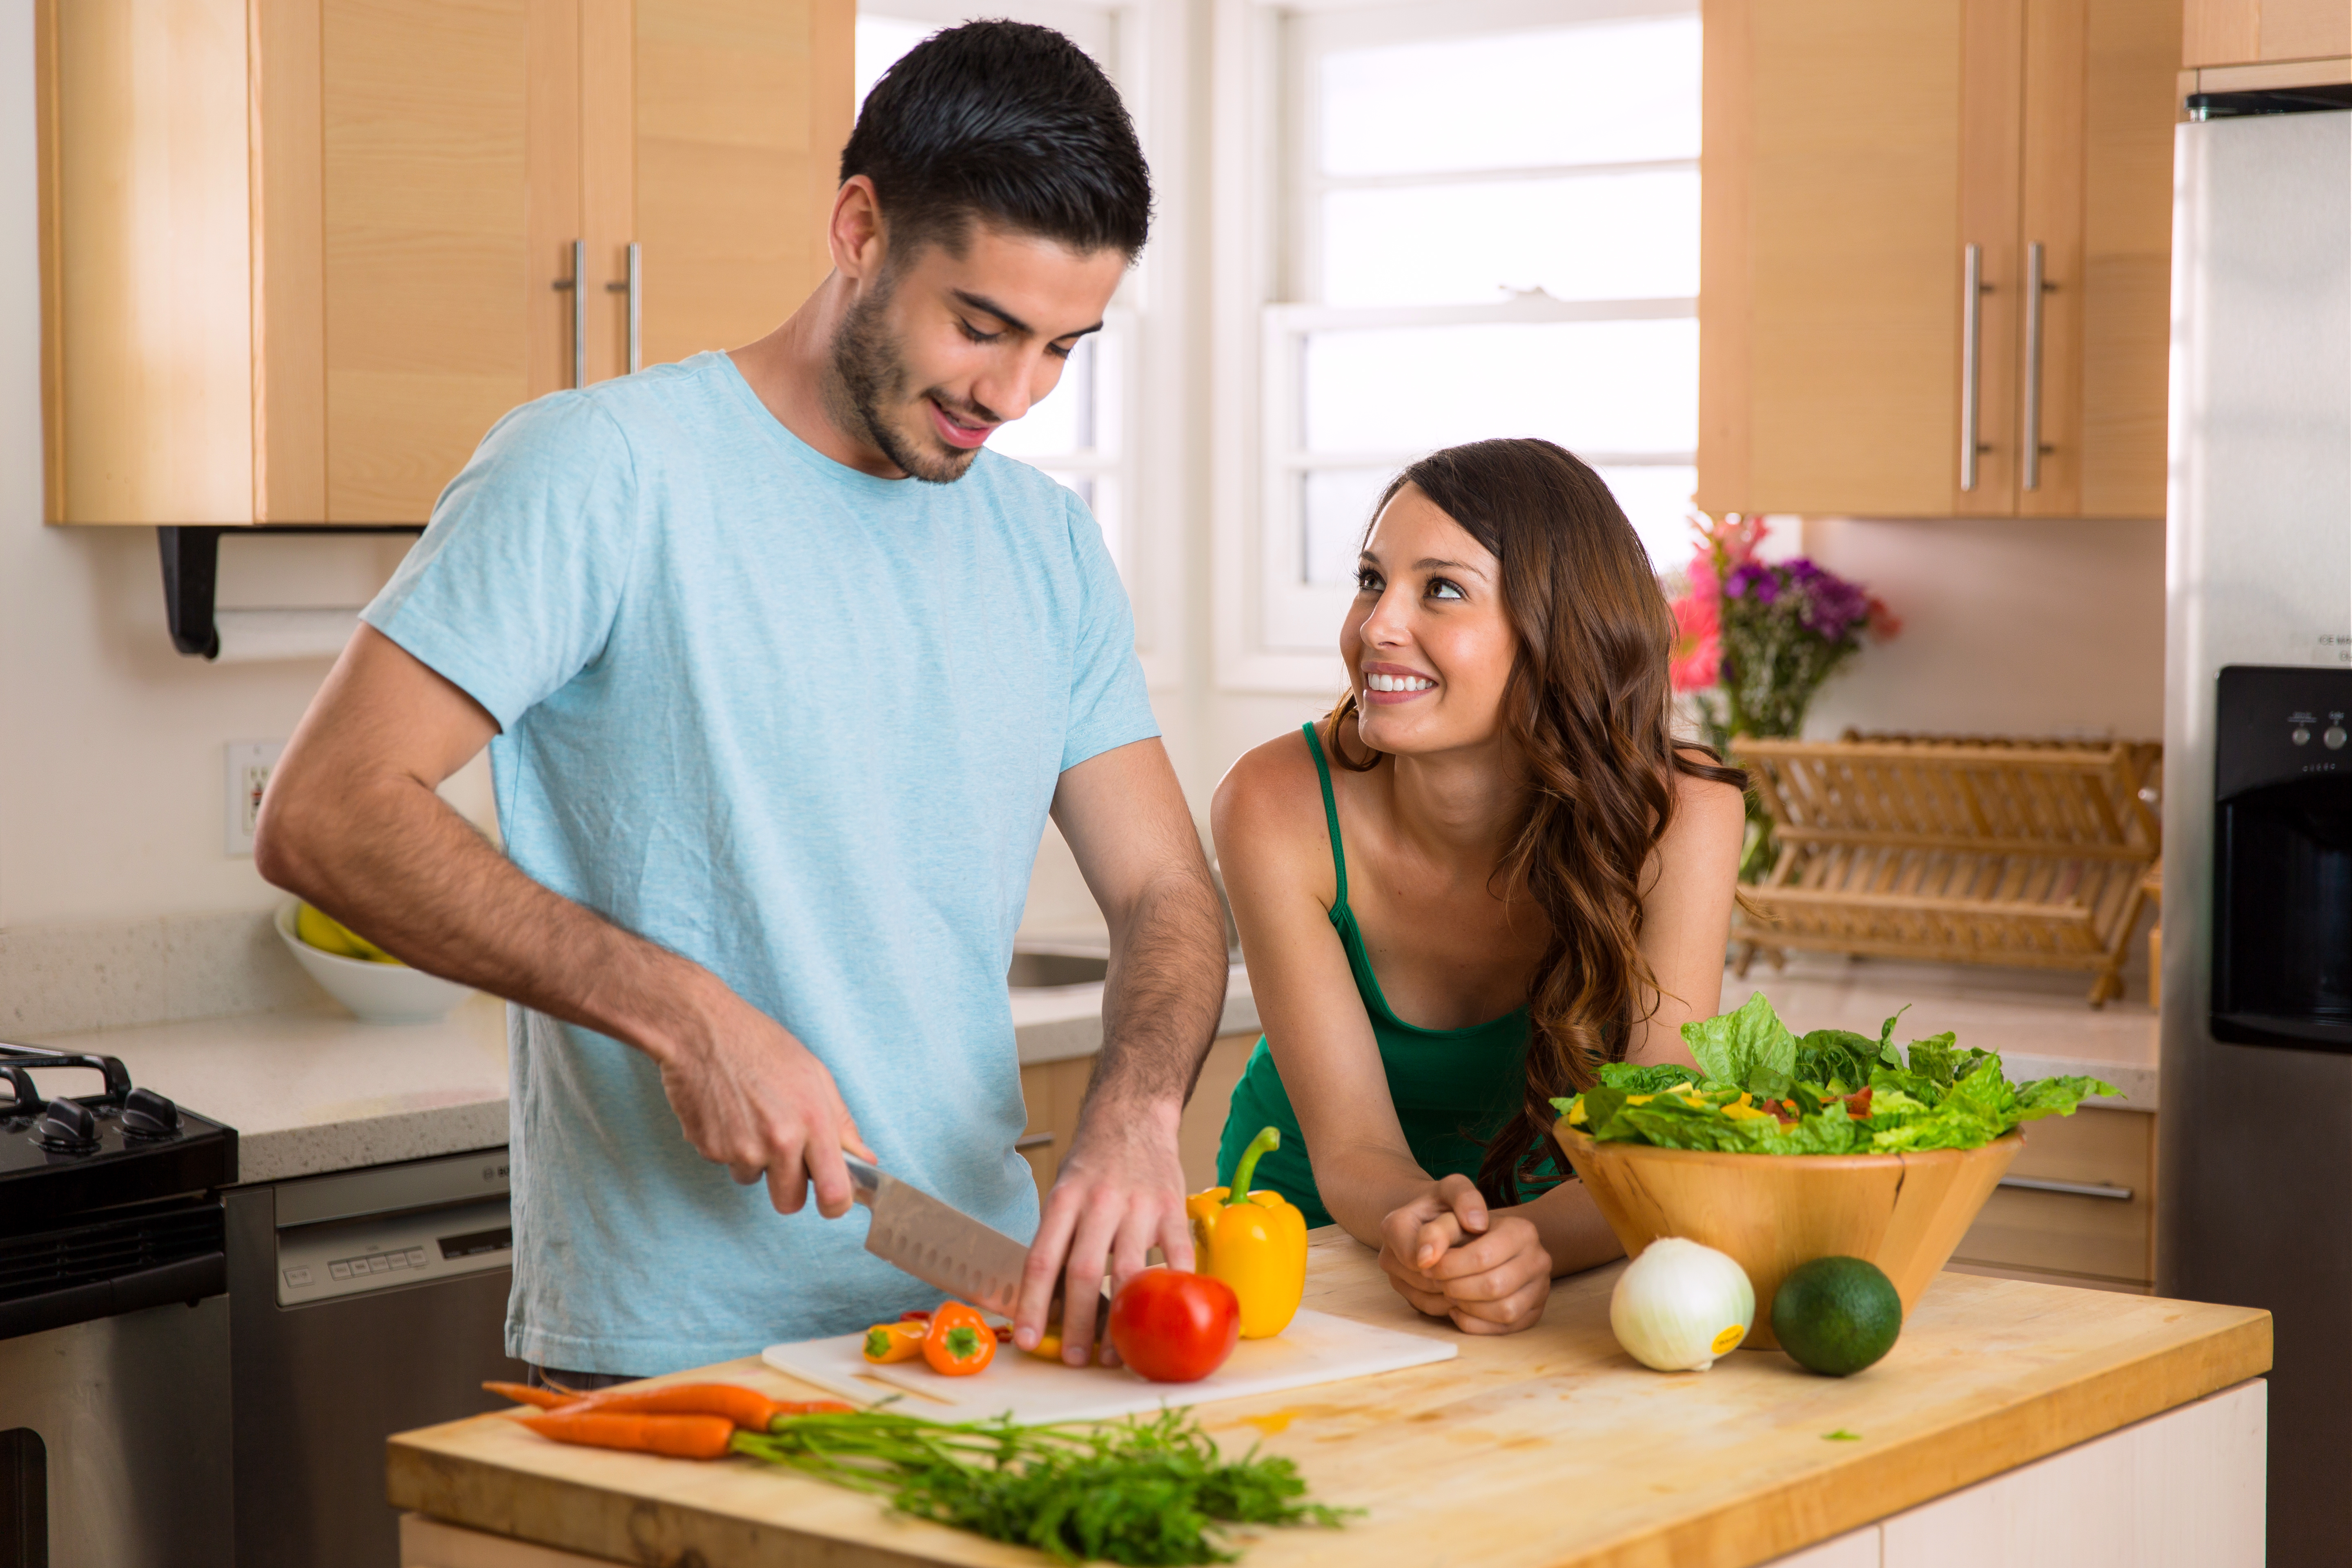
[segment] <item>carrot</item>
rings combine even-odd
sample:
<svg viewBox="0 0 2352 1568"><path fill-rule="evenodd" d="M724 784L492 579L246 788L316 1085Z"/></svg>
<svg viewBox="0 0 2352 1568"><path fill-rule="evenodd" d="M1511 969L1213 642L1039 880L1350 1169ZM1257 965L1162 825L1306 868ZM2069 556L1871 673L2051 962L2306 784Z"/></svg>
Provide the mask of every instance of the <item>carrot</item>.
<svg viewBox="0 0 2352 1568"><path fill-rule="evenodd" d="M651 1387L618 1388L589 1394L570 1407L579 1411L622 1415L696 1415L719 1416L746 1430L766 1432L776 1416L786 1412L778 1403L747 1387L722 1384L677 1384Z"/></svg>
<svg viewBox="0 0 2352 1568"><path fill-rule="evenodd" d="M483 1389L520 1404L552 1410L575 1403L583 1396L530 1385L499 1381L486 1381L481 1385Z"/></svg>
<svg viewBox="0 0 2352 1568"><path fill-rule="evenodd" d="M735 1425L725 1416L704 1415L648 1415L567 1408L554 1413L523 1418L522 1424L542 1436L562 1443L698 1459L717 1458L730 1452Z"/></svg>

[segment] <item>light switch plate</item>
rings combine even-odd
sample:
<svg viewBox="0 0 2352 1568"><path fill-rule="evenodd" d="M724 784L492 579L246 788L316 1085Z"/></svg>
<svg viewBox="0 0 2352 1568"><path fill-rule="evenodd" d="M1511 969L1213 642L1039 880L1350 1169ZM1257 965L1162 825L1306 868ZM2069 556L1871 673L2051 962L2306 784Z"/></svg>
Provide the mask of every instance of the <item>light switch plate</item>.
<svg viewBox="0 0 2352 1568"><path fill-rule="evenodd" d="M248 856L253 853L256 826L264 792L286 743L281 741L233 742L226 744L225 848L229 856Z"/></svg>

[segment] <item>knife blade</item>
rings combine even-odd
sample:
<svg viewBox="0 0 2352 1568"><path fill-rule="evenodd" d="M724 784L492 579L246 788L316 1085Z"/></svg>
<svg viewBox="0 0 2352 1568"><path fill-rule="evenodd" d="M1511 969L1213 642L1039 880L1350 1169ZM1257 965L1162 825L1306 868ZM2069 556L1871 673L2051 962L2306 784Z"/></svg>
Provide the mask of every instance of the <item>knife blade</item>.
<svg viewBox="0 0 2352 1568"><path fill-rule="evenodd" d="M872 1215L865 1247L870 1253L958 1300L1009 1318L1014 1312L1029 1247L916 1187L853 1155L845 1155L856 1203L868 1208Z"/></svg>

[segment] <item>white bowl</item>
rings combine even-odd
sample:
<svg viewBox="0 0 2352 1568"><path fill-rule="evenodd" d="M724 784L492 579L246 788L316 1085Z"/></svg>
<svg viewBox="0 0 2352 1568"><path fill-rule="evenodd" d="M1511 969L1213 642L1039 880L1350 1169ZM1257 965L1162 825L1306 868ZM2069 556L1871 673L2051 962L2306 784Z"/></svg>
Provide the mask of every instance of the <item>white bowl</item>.
<svg viewBox="0 0 2352 1568"><path fill-rule="evenodd" d="M302 941L295 931L299 900L289 899L277 910L273 923L286 946L307 973L362 1020L372 1023L407 1024L437 1021L470 993L470 988L402 964L384 963L327 952Z"/></svg>

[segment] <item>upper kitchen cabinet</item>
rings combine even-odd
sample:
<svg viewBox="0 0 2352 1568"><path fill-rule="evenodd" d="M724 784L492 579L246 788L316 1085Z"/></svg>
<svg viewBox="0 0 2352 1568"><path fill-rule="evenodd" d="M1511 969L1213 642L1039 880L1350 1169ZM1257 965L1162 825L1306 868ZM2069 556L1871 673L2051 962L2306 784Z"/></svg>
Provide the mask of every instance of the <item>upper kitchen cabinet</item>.
<svg viewBox="0 0 2352 1568"><path fill-rule="evenodd" d="M420 523L491 421L543 393L753 338L786 315L826 271L821 225L853 110L854 4L834 0L38 0L47 513L52 522L205 525Z"/></svg>
<svg viewBox="0 0 2352 1568"><path fill-rule="evenodd" d="M2179 0L1709 0L1705 9L1698 501L1706 510L1894 517L2160 517L2164 507L2171 153L2181 34Z"/></svg>
<svg viewBox="0 0 2352 1568"><path fill-rule="evenodd" d="M2210 89L2231 87L2298 86L2315 81L2345 81L2347 73L2294 68L2315 61L2342 62L2352 56L2352 6L2344 0L2186 0L2183 65L2190 69L2257 66L2269 68L2235 82L2202 84Z"/></svg>

